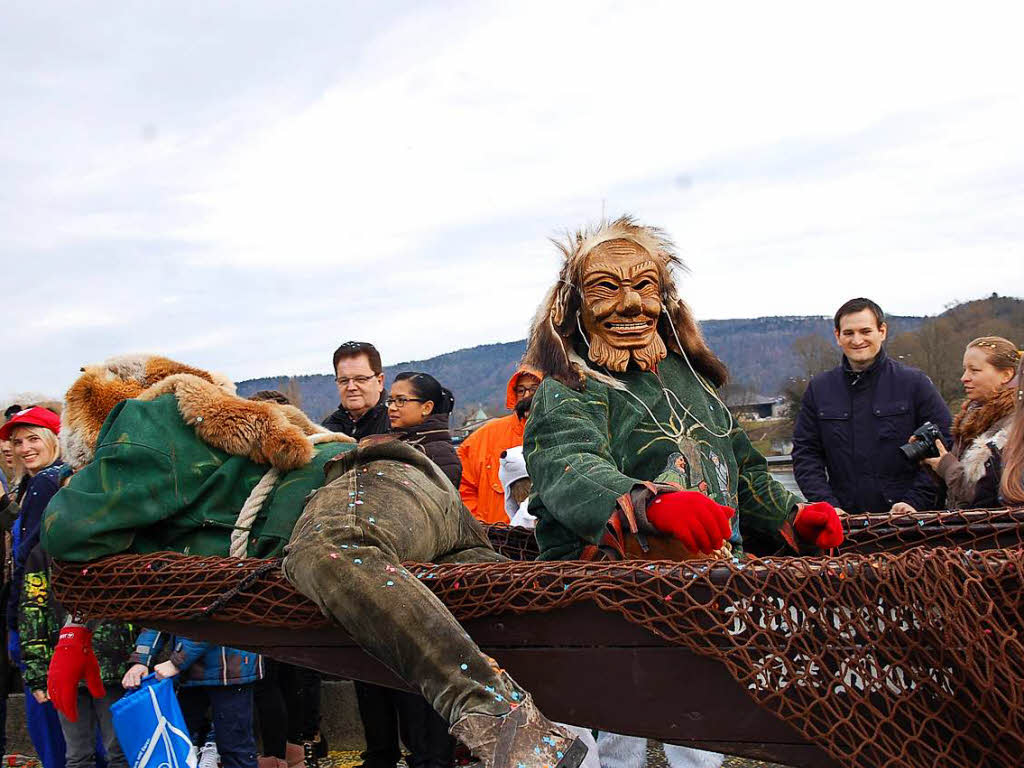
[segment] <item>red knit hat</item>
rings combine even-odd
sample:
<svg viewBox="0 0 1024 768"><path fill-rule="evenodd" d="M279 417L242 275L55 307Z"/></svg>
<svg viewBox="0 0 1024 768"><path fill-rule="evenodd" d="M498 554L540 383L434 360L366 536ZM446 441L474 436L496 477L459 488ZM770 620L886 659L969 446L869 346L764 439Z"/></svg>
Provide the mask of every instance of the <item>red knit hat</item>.
<svg viewBox="0 0 1024 768"><path fill-rule="evenodd" d="M43 427L59 435L60 427L60 417L48 409L36 406L20 411L0 427L0 440L7 440L13 428L20 425Z"/></svg>

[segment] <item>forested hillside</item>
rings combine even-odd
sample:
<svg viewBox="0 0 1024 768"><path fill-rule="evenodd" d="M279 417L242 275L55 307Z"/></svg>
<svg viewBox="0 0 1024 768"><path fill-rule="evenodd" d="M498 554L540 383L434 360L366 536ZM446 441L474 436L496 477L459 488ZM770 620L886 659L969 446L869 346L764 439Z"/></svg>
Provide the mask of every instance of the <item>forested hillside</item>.
<svg viewBox="0 0 1024 768"><path fill-rule="evenodd" d="M803 371L794 347L795 340L813 334L833 344L831 318L789 316L748 319L707 320L701 325L709 344L729 366L734 387L769 394L780 392L790 376ZM503 413L505 383L525 350L525 341L485 345L456 351L425 360L404 362L386 367L389 375L408 370L428 372L450 388L456 396L458 417L482 405L489 414ZM301 392L302 408L318 420L338 406L338 397L332 376L325 374L294 377L269 377L239 382L239 392L247 395L259 389L274 388ZM889 319L894 332L910 331L919 327L923 319L915 317L894 317ZM832 356L838 360L838 351Z"/></svg>
<svg viewBox="0 0 1024 768"><path fill-rule="evenodd" d="M805 377L836 364L840 357L834 341L831 318L807 316L779 316L748 319L707 320L700 324L709 343L730 368L733 389L770 395L786 391L798 399ZM934 317L889 316L889 353L925 370L950 402L959 400L960 361L966 341L981 335L1002 335L1024 345L1024 300L995 296L957 305ZM387 375L409 370L429 372L454 391L457 403L455 424L482 405L491 416L503 412L505 384L525 349L525 340L459 350L425 360L403 362L387 367ZM300 395L303 409L318 420L337 407L338 399L333 377L325 374L294 377L270 377L239 382L239 391L246 396L259 389L274 388Z"/></svg>

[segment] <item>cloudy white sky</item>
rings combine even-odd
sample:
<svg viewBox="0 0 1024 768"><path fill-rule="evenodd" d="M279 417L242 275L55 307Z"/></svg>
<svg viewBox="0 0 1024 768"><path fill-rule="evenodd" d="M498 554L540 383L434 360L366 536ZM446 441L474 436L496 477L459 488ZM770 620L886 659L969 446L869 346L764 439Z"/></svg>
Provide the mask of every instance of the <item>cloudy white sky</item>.
<svg viewBox="0 0 1024 768"><path fill-rule="evenodd" d="M625 210L669 230L691 268L682 289L701 319L787 314L830 314L844 298L868 293L894 314L936 314L949 302L998 293L1024 296L1024 64L1021 5L851 3L437 2L33 2L3 3L0 13L0 275L8 302L0 394L21 390L64 391L81 364L128 352L152 351L242 377L329 371L330 353L342 339L373 340L389 362L425 357L466 346L519 339L559 264L547 237Z"/></svg>

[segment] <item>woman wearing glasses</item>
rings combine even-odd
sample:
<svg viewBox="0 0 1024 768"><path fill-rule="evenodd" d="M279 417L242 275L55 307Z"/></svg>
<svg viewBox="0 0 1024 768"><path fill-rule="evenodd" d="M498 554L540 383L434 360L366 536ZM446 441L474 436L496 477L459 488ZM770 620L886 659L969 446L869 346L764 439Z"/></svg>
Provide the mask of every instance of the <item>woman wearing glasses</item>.
<svg viewBox="0 0 1024 768"><path fill-rule="evenodd" d="M454 404L453 394L433 377L426 373L404 372L396 376L386 402L391 427L395 434L424 453L438 466L457 489L461 479L462 467L451 439L449 420Z"/></svg>
<svg viewBox="0 0 1024 768"><path fill-rule="evenodd" d="M404 372L396 376L385 402L393 434L421 451L437 465L457 489L461 478L461 465L451 441L449 418L455 401L452 393L428 373ZM394 692L401 738L411 753L407 763L414 768L451 768L455 743L448 733L448 725L423 697L413 693Z"/></svg>

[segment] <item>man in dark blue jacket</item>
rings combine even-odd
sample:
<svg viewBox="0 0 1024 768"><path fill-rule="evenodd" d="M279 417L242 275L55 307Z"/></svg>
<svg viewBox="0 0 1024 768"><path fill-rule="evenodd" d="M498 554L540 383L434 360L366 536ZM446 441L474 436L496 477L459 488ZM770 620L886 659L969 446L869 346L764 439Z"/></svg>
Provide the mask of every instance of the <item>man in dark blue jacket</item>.
<svg viewBox="0 0 1024 768"><path fill-rule="evenodd" d="M834 319L836 341L845 355L840 366L814 377L807 387L795 426L793 456L795 478L807 501L825 501L850 513L900 511L902 503L919 510L936 508L939 490L925 469L906 460L899 450L918 426L929 420L940 428L945 445L950 445L951 412L926 374L888 358L882 346L888 333L882 308L869 299L857 298L846 302L837 312Z"/></svg>

